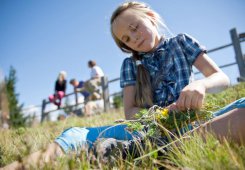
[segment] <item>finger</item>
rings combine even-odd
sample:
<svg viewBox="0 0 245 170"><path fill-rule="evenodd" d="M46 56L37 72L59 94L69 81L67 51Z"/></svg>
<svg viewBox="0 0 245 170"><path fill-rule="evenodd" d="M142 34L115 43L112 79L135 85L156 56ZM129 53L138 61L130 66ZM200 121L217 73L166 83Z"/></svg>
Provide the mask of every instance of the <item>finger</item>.
<svg viewBox="0 0 245 170"><path fill-rule="evenodd" d="M178 110L184 110L185 98L184 92L183 91L180 95L180 96L176 102L176 107L177 105Z"/></svg>
<svg viewBox="0 0 245 170"><path fill-rule="evenodd" d="M184 109L190 109L193 101L192 102L193 98L192 96L186 96L185 98Z"/></svg>
<svg viewBox="0 0 245 170"><path fill-rule="evenodd" d="M174 103L171 104L165 107L166 109L171 110L171 108Z"/></svg>
<svg viewBox="0 0 245 170"><path fill-rule="evenodd" d="M171 104L165 108L171 111L177 111L178 109L176 105L176 103L173 103Z"/></svg>
<svg viewBox="0 0 245 170"><path fill-rule="evenodd" d="M196 94L195 97L194 101L195 100L193 103L193 108L198 109L200 109L202 107L204 100L204 96L206 95L200 94Z"/></svg>
<svg viewBox="0 0 245 170"><path fill-rule="evenodd" d="M199 98L198 95L193 95L192 98L192 100L190 108L195 109L199 108L198 107Z"/></svg>
<svg viewBox="0 0 245 170"><path fill-rule="evenodd" d="M197 107L199 110L202 106L204 102L204 96L201 96L198 101L197 103Z"/></svg>

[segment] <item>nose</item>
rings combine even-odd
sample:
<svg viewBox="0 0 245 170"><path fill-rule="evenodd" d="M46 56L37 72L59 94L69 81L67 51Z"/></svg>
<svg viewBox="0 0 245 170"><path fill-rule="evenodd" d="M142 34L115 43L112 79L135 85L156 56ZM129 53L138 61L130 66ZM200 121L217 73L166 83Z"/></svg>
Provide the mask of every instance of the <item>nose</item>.
<svg viewBox="0 0 245 170"><path fill-rule="evenodd" d="M134 43L136 43L140 38L140 34L138 32L134 32L131 34L131 38Z"/></svg>

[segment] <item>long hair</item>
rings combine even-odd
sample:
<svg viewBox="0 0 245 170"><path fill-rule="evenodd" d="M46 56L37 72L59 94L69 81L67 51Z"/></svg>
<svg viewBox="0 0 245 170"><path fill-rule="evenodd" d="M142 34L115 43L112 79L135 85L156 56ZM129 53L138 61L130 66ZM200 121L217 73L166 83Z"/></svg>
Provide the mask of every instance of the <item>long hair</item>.
<svg viewBox="0 0 245 170"><path fill-rule="evenodd" d="M58 76L57 79L57 80L61 81L59 80L66 80L67 73L65 72L67 71L60 71Z"/></svg>
<svg viewBox="0 0 245 170"><path fill-rule="evenodd" d="M142 107L151 106L153 105L152 98L153 98L152 91L151 81L150 76L148 70L142 65L144 64L140 64L136 66L137 68L136 83L136 87L135 102L137 106ZM141 60L141 57L138 55L139 54L134 52L133 54L133 58L136 60Z"/></svg>
<svg viewBox="0 0 245 170"><path fill-rule="evenodd" d="M158 30L160 25L164 25L158 13L157 13L151 9L145 3L135 2L125 2L116 9L113 13L111 17L110 23L111 25L111 33L114 40L117 45L123 52L127 53L131 53L135 61L136 60L141 60L141 57L137 54L139 53L135 51L130 48L118 39L114 34L112 28L112 26L116 18L123 12L128 9L134 9L137 14L152 21L157 28L158 28ZM151 106L153 105L152 99L153 99L151 83L149 72L146 69L142 64L141 64L137 66L136 87L135 101L136 105L140 107Z"/></svg>

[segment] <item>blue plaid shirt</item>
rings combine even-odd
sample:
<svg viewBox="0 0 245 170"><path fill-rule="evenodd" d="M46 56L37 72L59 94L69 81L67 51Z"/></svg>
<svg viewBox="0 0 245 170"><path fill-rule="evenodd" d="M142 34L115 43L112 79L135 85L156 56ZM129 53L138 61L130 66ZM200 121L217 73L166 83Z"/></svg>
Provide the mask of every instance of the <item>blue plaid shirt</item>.
<svg viewBox="0 0 245 170"><path fill-rule="evenodd" d="M148 53L139 53L142 57L142 63L149 73L151 78L152 85L153 99L153 103L160 106L166 106L176 101L178 98L182 89L191 82L192 74L192 66L199 54L206 51L204 47L199 44L197 40L186 34L180 34L175 37L168 39L164 39L160 42L158 46L154 52ZM132 57L124 59L121 69L120 82L120 86L123 88L130 85L135 85L136 81L136 70L137 72L135 61Z"/></svg>

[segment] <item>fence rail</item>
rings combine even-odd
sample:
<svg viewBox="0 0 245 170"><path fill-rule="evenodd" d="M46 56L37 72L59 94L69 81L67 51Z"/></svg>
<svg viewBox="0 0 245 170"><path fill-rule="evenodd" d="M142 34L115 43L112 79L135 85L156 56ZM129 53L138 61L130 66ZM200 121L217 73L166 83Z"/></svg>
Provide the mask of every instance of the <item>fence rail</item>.
<svg viewBox="0 0 245 170"><path fill-rule="evenodd" d="M75 97L75 104L70 105L66 105L66 106L55 109L50 110L46 111L46 107L49 103L50 104L52 103L46 99L43 99L41 107L41 121L42 123L45 119L47 115L48 116L49 114L58 110L64 110L69 108L74 107L74 108L79 106L85 103L83 102L78 102L78 93L80 93L75 91L73 92L68 94L63 97L62 99L64 99L70 96L74 95Z"/></svg>
<svg viewBox="0 0 245 170"><path fill-rule="evenodd" d="M233 46L234 49L236 62L230 63L224 65L218 66L221 68L229 67L234 65L238 65L239 72L239 76L236 81L245 81L245 56L243 56L241 48L241 43L245 41L245 33L242 33L238 34L235 28L234 28L230 30L231 42L232 40L232 42L228 44L218 47L208 50L207 49L207 53L211 53L229 47ZM109 110L110 106L110 102L109 98L115 96L122 95L122 91L111 94L109 94L109 84L116 82L120 80L120 78L116 78L109 81L107 77L102 77L102 92L104 103L104 111L106 112ZM45 112L46 105L50 103L50 102L44 99L42 103L42 116L41 121L43 121L46 116L51 112L55 111L57 110L53 110ZM78 103L78 98L77 93L75 90L74 92L66 95L65 97L72 96L70 95L75 95L75 98L76 104L72 106L76 106L81 104L83 103ZM197 72L194 74L198 74L201 72ZM60 109L65 109L66 107L62 108ZM69 107L73 107L71 106L66 106Z"/></svg>

